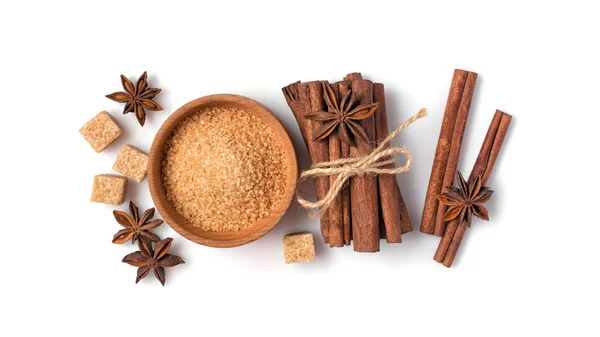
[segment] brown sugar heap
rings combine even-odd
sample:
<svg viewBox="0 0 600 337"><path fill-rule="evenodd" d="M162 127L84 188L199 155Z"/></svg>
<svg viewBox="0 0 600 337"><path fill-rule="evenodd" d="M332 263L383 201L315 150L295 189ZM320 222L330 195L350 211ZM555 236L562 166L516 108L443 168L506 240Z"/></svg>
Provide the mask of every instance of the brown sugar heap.
<svg viewBox="0 0 600 337"><path fill-rule="evenodd" d="M286 167L282 146L272 129L258 118L242 110L223 107L216 107L203 110L187 118L180 123L166 142L162 166L162 179L168 200L172 202L177 211L185 217L195 226L210 231L237 231L250 227L269 215L282 197L285 184L285 175Z"/></svg>

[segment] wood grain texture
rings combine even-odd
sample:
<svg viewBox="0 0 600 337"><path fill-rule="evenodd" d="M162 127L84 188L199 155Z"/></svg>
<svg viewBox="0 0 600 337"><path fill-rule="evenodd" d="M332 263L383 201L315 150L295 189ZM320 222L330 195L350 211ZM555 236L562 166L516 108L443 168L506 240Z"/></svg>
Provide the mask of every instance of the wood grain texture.
<svg viewBox="0 0 600 337"><path fill-rule="evenodd" d="M438 204L437 196L440 194L446 167L449 155L453 131L465 84L468 72L464 70L456 69L453 76L442 123L433 163L421 221L420 231L424 233L430 234L434 233Z"/></svg>
<svg viewBox="0 0 600 337"><path fill-rule="evenodd" d="M459 160L461 147L464 134L477 78L477 74L472 72L468 72L456 119L453 130L450 149L441 187L441 193L446 186L452 186L456 175L457 168ZM446 222L442 220L448 207L439 202L435 222L434 235L442 237L446 228Z"/></svg>
<svg viewBox="0 0 600 337"><path fill-rule="evenodd" d="M379 211L377 177L367 176L358 176L350 179L350 196L352 220L352 231L354 243L354 251L361 252L376 252L380 250ZM359 79L352 80L351 88L357 99L357 104L368 104L372 103L373 91L371 81ZM361 139L357 139L357 147L350 147L350 157L365 155L370 152L373 146L372 142L366 142ZM370 116L360 122L368 137L372 141L376 140L374 117Z"/></svg>
<svg viewBox="0 0 600 337"><path fill-rule="evenodd" d="M200 98L187 103L175 111L163 124L157 133L152 144L149 156L148 173L148 180L151 197L156 207L167 224L184 237L192 241L203 245L222 248L240 246L256 240L270 231L280 220L288 208L295 194L296 183L298 176L298 169L296 155L290 138L286 130L272 112L259 103L246 97L228 94L219 94ZM187 219L177 212L171 202L167 200L165 191L161 179L161 166L164 150L165 141L169 138L176 127L186 118L206 108L212 107L228 107L241 109L255 116L269 126L280 141L283 149L287 166L285 173L285 189L281 200L269 215L253 226L237 232L220 232L206 231L193 226Z"/></svg>

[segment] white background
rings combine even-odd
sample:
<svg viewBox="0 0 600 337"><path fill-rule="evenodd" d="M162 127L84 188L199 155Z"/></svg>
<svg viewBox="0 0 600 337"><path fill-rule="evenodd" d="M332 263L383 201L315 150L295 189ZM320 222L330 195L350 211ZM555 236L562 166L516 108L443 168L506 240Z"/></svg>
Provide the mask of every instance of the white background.
<svg viewBox="0 0 600 337"><path fill-rule="evenodd" d="M597 8L577 2L445 2L413 1L393 5L384 1L341 2L283 1L197 2L185 5L174 2L14 1L0 4L1 171L0 198L2 225L0 291L0 335L204 335L268 336L319 335L489 336L560 334L598 336L599 291L598 148L600 78L599 25ZM450 270L431 260L439 239L416 232L406 235L401 245L384 244L379 254L355 254L351 248L329 249L317 239L317 260L311 264L283 265L282 235L305 229L319 235L318 224L294 203L281 223L263 239L236 249L214 249L188 242L164 224L157 234L174 238L173 248L187 263L167 270L167 284L163 288L151 275L135 285L135 268L120 262L134 247L111 244L112 235L121 228L113 219L111 206L89 202L93 175L110 172L119 148L128 143L148 151L156 131L171 112L192 99L215 93L238 93L259 101L274 111L292 135L302 169L308 166L308 157L298 129L279 89L295 80L339 79L353 70L386 85L390 128L426 106L430 115L411 126L394 143L409 148L415 156L412 171L398 178L414 223L418 225L453 68L465 68L479 74L459 168L468 173L496 108L515 116L489 184L496 192L489 205L491 222L475 222L466 237L454 266ZM120 89L119 73L135 79L146 69L152 86L164 89L156 99L166 110L149 113L146 126L140 129L133 115L121 116L122 106L103 97ZM83 124L101 110L108 110L126 130L126 135L97 155L77 132ZM145 209L152 206L146 181L140 184L130 181L128 197Z"/></svg>

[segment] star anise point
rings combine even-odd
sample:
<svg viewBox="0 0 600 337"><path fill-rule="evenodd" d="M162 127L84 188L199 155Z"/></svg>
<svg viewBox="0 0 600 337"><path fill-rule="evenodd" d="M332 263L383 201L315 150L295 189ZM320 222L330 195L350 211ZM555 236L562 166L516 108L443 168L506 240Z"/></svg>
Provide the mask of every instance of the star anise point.
<svg viewBox="0 0 600 337"><path fill-rule="evenodd" d="M315 132L313 141L318 141L323 140L332 135L337 128L337 137L342 141L353 147L356 146L357 139L361 139L364 142L369 142L368 136L359 121L370 117L377 109L379 103L365 104L360 104L354 107L356 100L356 95L351 89L346 92L343 98L339 99L327 80L323 84L323 96L328 109L308 114L304 118L324 122Z"/></svg>
<svg viewBox="0 0 600 337"><path fill-rule="evenodd" d="M115 92L106 96L107 98L120 103L125 103L123 114L134 112L138 121L141 126L144 126L146 117L146 110L155 111L164 110L158 103L153 100L156 95L161 92L162 89L154 88L148 88L147 79L147 72L144 72L139 78L134 86L133 82L123 75L121 75L121 82L125 91Z"/></svg>
<svg viewBox="0 0 600 337"><path fill-rule="evenodd" d="M459 171L457 174L457 179L456 183L457 187L451 186L447 186L444 193L437 196L440 203L448 206L443 221L451 221L458 218L462 222L466 222L470 227L473 215L483 220L489 221L489 217L487 209L482 205L488 201L493 193L488 187L482 186L481 177L478 176L472 177L467 182Z"/></svg>
<svg viewBox="0 0 600 337"><path fill-rule="evenodd" d="M150 271L153 271L155 276L164 287L166 281L165 274L165 268L174 266L185 263L181 257L174 255L168 254L173 238L167 238L157 241L153 250L151 242L143 242L139 245L140 250L129 254L123 258L122 262L127 263L133 266L138 267L136 279L136 284L148 275Z"/></svg>
<svg viewBox="0 0 600 337"><path fill-rule="evenodd" d="M122 244L130 240L131 240L132 244L139 240L140 244L142 240L153 242L160 240L158 236L150 231L163 223L162 219L149 220L154 216L155 209L151 208L145 211L140 219L138 207L131 201L129 205L130 215L118 210L114 210L113 213L116 221L125 228L115 234L112 242L116 244Z"/></svg>

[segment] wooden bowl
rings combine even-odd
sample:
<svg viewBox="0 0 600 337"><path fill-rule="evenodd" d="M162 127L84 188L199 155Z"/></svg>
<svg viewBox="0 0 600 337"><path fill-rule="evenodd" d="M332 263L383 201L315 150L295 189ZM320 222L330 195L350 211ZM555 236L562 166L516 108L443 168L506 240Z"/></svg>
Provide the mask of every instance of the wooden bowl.
<svg viewBox="0 0 600 337"><path fill-rule="evenodd" d="M290 204L295 192L297 177L297 158L290 138L286 130L270 110L254 100L241 96L229 94L217 94L196 99L184 105L174 112L163 124L156 135L149 154L148 176L149 188L154 204L167 224L184 237L199 244L214 247L234 247L249 243L261 237L271 230L280 220ZM212 107L228 107L241 109L254 115L270 127L281 142L287 164L284 193L282 198L270 214L259 222L248 228L235 232L225 232L207 231L193 226L187 219L177 212L173 205L166 197L166 193L161 180L161 168L165 141L169 138L176 127L187 117L201 110Z"/></svg>

